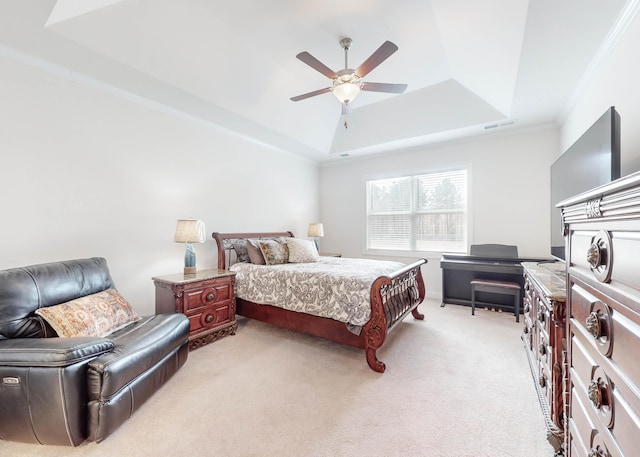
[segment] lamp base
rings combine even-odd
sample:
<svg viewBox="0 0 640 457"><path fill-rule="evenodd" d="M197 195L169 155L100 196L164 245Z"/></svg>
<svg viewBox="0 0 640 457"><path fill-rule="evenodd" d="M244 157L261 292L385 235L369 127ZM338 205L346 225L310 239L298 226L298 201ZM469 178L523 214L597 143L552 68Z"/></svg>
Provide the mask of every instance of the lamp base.
<svg viewBox="0 0 640 457"><path fill-rule="evenodd" d="M196 267L194 266L192 267L184 267L184 275L195 275L196 273Z"/></svg>

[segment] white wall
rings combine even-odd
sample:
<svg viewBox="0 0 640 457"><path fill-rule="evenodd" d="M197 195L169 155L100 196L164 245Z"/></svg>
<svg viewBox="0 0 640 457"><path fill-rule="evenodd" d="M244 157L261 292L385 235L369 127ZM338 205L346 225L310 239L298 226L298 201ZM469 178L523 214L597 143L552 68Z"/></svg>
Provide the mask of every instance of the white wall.
<svg viewBox="0 0 640 457"><path fill-rule="evenodd" d="M59 260L94 256L107 257L116 286L140 314L154 313L154 289L151 276L182 272L185 245L173 242L176 219L192 217L205 221L208 237L207 243L195 246L199 269L216 267L215 242L209 237L212 231L261 231L292 230L300 236L306 236L307 223L318 219L318 167L286 153L271 150L205 124L156 110L24 64L0 58L0 191L3 197L0 243L0 269Z"/></svg>
<svg viewBox="0 0 640 457"><path fill-rule="evenodd" d="M320 212L326 235L320 240L321 250L341 253L345 256L364 257L365 221L365 178L385 177L434 171L460 165L468 166L470 171L471 209L472 228L469 243L497 243L518 245L520 256L549 257L549 166L558 154L559 144L559 129L532 130L489 135L470 140L435 146L393 155L361 159L354 158L322 167L320 174ZM440 253L423 254L430 261L423 271L429 296L441 297ZM411 257L396 259L409 262Z"/></svg>
<svg viewBox="0 0 640 457"><path fill-rule="evenodd" d="M640 170L640 63L638 56L640 49L640 15L637 15L630 23L628 27L615 46L591 75L561 126L561 151L566 150L596 120L611 106L615 106L621 117L621 176Z"/></svg>

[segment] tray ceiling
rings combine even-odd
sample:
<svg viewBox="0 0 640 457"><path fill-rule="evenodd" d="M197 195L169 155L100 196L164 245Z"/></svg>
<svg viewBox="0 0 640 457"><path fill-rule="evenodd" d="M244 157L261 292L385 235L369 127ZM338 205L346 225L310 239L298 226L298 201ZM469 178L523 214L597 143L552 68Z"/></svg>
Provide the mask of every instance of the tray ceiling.
<svg viewBox="0 0 640 457"><path fill-rule="evenodd" d="M364 0L338 1L285 0L216 2L199 0L42 0L36 1L4 0L0 5L0 55L37 62L43 66L73 73L131 98L224 128L273 148L285 150L321 163L341 157L385 152L503 129L558 123L590 69L606 47L629 8L625 0L590 1L578 0L404 0L393 2ZM338 41L345 36L354 39L348 61L354 69L387 39L398 45L399 50L367 76L367 82L408 83L407 91L400 95L363 92L354 100L352 113L342 116L339 101L330 93L293 103L288 98L331 85L328 79L294 57L305 50L335 71L344 68L344 55Z"/></svg>

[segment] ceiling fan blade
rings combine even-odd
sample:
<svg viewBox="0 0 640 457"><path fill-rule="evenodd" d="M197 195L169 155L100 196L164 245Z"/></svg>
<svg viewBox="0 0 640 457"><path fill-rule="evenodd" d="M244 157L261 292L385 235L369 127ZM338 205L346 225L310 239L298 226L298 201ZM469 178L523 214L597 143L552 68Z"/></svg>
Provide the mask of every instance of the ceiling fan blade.
<svg viewBox="0 0 640 457"><path fill-rule="evenodd" d="M362 78L374 69L395 52L398 50L398 47L393 43L389 41L385 41L370 57L355 70L355 72L358 76Z"/></svg>
<svg viewBox="0 0 640 457"><path fill-rule="evenodd" d="M312 97L318 95L326 93L331 91L331 88L325 88L304 94L298 96L292 97L291 98L292 101L298 101Z"/></svg>
<svg viewBox="0 0 640 457"><path fill-rule="evenodd" d="M336 73L307 52L306 51L298 54L296 57L300 60L313 68L324 75L331 79L338 77Z"/></svg>
<svg viewBox="0 0 640 457"><path fill-rule="evenodd" d="M395 84L381 83L364 82L362 85L361 90L367 91L380 92L391 93L395 93L399 94L404 92L407 88L407 84Z"/></svg>

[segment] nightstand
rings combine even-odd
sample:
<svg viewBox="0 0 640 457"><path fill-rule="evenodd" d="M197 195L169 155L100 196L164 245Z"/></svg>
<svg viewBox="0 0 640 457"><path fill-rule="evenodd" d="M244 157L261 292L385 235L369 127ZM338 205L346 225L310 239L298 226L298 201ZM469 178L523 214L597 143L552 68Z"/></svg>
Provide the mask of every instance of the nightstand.
<svg viewBox="0 0 640 457"><path fill-rule="evenodd" d="M207 344L227 335L234 335L238 326L234 316L236 307L234 286L235 282L235 273L224 270L199 270L193 275L176 274L153 277L156 293L156 299L155 308L156 314L177 312L185 314L188 318L190 323L189 342L190 349L194 349Z"/></svg>

